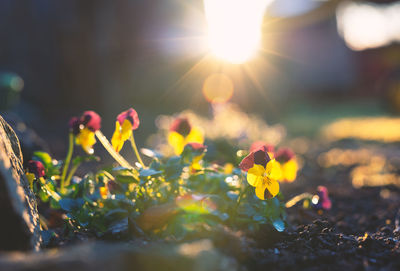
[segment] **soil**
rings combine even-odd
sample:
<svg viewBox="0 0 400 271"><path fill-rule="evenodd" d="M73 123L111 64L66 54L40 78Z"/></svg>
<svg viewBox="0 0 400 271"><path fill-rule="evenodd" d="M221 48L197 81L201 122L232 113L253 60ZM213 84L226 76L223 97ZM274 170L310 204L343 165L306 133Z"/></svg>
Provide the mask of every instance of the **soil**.
<svg viewBox="0 0 400 271"><path fill-rule="evenodd" d="M307 162L297 183L284 185L282 189L284 195L294 196L301 191L315 193L317 185L323 185L328 188L332 206L330 210L322 212L311 209L304 209L300 203L287 210L289 226L275 243L271 244L268 249L262 248L254 249L246 263L250 270L391 270L400 270L400 188L394 185L386 186L354 188L351 181L351 171L358 165L357 161L352 165L327 168L319 166L317 162L319 156L323 151L330 150L332 146L306 154L304 158ZM387 159L400 156L397 145L390 146L371 143L353 146L353 149L372 149ZM338 147L348 146L349 142L345 142Z"/></svg>
<svg viewBox="0 0 400 271"><path fill-rule="evenodd" d="M302 192L316 193L317 186L322 185L327 186L332 204L332 209L324 211L304 208L301 202L287 210L288 220L288 227L281 234L269 225L264 228L255 237L245 233L230 232L226 229L216 230L212 238L215 246L226 255L234 257L238 262L249 270L400 270L400 188L396 185L354 188L352 184L351 173L354 168L365 162L355 160L352 164L333 167L324 167L318 164L318 156L334 148L346 148L350 146L354 150L369 149L384 157L389 161L400 161L391 159L400 157L399 146L373 143L369 144L356 144L349 142L325 145L301 155L305 162L298 179L294 183L281 185L282 193L288 199ZM395 175L399 175L396 168L392 169ZM85 240L85 236L80 240Z"/></svg>

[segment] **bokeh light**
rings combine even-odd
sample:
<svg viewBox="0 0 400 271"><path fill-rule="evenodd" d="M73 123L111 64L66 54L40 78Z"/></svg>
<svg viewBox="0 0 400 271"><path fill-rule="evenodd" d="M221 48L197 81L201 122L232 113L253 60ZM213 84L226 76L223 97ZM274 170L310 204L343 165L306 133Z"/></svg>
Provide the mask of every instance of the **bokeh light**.
<svg viewBox="0 0 400 271"><path fill-rule="evenodd" d="M379 5L371 3L363 3L345 2L338 7L337 14L337 18L338 30L343 37L347 45L354 50L361 50L383 46L384 46L396 41L400 41L400 3L396 3L385 5Z"/></svg>
<svg viewBox="0 0 400 271"><path fill-rule="evenodd" d="M348 138L352 138L364 140L370 140L386 142L396 142L400 141L400 118L394 117L370 117L366 118L348 118L340 119L328 125L322 130L322 134L325 139L332 140L338 140Z"/></svg>
<svg viewBox="0 0 400 271"><path fill-rule="evenodd" d="M230 100L233 94L234 89L234 85L232 81L229 77L221 73L213 74L207 77L203 85L203 94L206 99L211 103L225 103Z"/></svg>

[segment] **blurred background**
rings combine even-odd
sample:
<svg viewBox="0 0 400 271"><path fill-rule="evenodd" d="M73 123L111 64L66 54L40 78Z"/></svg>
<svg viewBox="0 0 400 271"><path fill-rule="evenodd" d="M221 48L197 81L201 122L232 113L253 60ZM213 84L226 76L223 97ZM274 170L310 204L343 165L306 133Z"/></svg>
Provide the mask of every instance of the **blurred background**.
<svg viewBox="0 0 400 271"><path fill-rule="evenodd" d="M161 114L172 114L189 108L204 116L210 115L214 107L230 102L236 104L242 111L257 114L269 124L280 123L287 127L288 134L295 136L314 136L327 124L344 117L394 117L400 110L400 2L387 0L365 1L313 0L128 0L108 1L100 0L24 1L0 0L0 103L2 114L23 134L30 126L40 137L30 134L33 144L44 146L56 155L65 153L69 118L86 110L96 110L103 118L103 132L110 137L114 128L115 116L130 107L137 109L142 124L136 135L140 145L145 145L147 136L156 131L155 118Z"/></svg>

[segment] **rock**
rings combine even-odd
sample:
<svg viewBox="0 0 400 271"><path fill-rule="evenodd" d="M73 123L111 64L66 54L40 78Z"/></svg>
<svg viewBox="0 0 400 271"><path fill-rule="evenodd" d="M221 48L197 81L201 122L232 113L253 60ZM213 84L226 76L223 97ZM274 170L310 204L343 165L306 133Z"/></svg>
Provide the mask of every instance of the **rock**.
<svg viewBox="0 0 400 271"><path fill-rule="evenodd" d="M1 221L0 226L0 250L28 250L32 249L37 250L39 249L41 237L39 219L36 200L34 195L25 176L23 168L23 159L18 138L12 129L4 120L0 115L0 217Z"/></svg>
<svg viewBox="0 0 400 271"><path fill-rule="evenodd" d="M39 151L50 152L48 144L32 129L27 126L22 119L15 114L11 112L3 112L5 113L0 113L6 122L11 126L18 138L22 152L25 162L30 161L35 151Z"/></svg>
<svg viewBox="0 0 400 271"><path fill-rule="evenodd" d="M134 243L114 243L112 244L99 242L91 243L86 243L65 248L58 249L44 250L38 253L27 253L17 252L7 253L0 256L0 270L5 271L23 271L27 270L32 271L71 271L69 270L79 271L134 270L194 270L198 271L219 270L239 270L239 264L233 259L224 255L214 248L211 240L207 239L203 239L195 242L179 244L151 243L144 241L137 241Z"/></svg>

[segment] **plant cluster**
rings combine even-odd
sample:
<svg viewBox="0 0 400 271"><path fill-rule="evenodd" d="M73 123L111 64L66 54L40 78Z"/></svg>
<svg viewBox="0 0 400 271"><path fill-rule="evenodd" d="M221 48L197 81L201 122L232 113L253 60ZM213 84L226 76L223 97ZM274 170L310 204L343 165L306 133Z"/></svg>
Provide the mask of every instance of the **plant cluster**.
<svg viewBox="0 0 400 271"><path fill-rule="evenodd" d="M137 112L132 108L117 115L114 133L110 142L101 132L101 117L93 111L86 111L79 117L72 118L70 122L69 145L68 153L63 161L54 159L44 152L36 152L27 169L27 176L32 189L43 204L61 214L64 219L64 226L73 232L86 231L98 237L143 235L175 240L179 240L200 232L209 231L218 226L226 226L236 230L257 231L262 224L272 224L279 232L285 229L285 209L279 189L279 182L291 182L295 180L298 168L295 155L290 149L282 148L275 151L273 146L262 142L256 142L247 150L237 151L234 161L241 161L240 166L218 159L210 160L207 156L207 148L204 136L199 127L193 127L188 118L178 117L172 122L166 138L176 155L168 156L150 149L141 149L140 153L135 142L134 133L140 124ZM83 162L100 160L94 154L94 145L98 140L117 163L113 166L105 167L96 172L90 172L80 177L76 176L76 171ZM120 155L120 151L128 140L138 161L133 164ZM87 153L83 156L73 156L74 148L78 144ZM49 218L42 215L42 223L45 228ZM146 160L141 158L141 154L146 156Z"/></svg>

